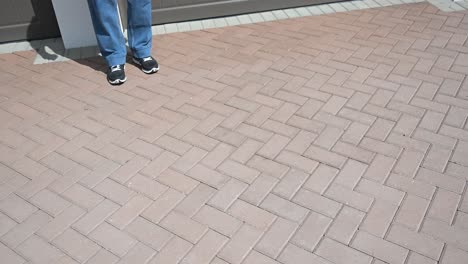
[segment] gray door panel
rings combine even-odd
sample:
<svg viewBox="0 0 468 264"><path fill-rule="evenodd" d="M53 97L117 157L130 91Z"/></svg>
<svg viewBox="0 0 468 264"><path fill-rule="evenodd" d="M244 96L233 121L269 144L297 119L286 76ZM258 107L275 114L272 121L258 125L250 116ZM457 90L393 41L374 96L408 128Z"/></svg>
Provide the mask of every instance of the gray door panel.
<svg viewBox="0 0 468 264"><path fill-rule="evenodd" d="M28 40L54 37L59 36L59 31L52 5L51 0L1 0L0 17L0 42L29 39Z"/></svg>
<svg viewBox="0 0 468 264"><path fill-rule="evenodd" d="M187 21L206 18L210 18L249 13L279 9L296 7L312 5L335 2L339 2L341 0L153 0L153 24L160 24Z"/></svg>

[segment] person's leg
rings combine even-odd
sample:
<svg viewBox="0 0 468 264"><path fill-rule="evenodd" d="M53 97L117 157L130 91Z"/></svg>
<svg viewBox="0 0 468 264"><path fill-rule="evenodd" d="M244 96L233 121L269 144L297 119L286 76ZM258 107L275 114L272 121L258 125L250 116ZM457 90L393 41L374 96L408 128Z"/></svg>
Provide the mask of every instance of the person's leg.
<svg viewBox="0 0 468 264"><path fill-rule="evenodd" d="M121 29L120 20L117 9L117 0L88 0L92 20L100 50L104 58L109 66L125 64L126 58L126 49L125 40Z"/></svg>
<svg viewBox="0 0 468 264"><path fill-rule="evenodd" d="M128 0L128 41L134 57L139 58L145 58L151 56L152 40L152 33L151 29L152 21L151 15L152 9L151 0Z"/></svg>

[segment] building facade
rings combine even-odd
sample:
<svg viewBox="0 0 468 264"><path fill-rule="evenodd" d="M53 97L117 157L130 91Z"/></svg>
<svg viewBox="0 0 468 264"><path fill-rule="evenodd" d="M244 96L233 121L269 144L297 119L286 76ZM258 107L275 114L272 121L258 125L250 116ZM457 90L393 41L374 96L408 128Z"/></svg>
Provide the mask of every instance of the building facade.
<svg viewBox="0 0 468 264"><path fill-rule="evenodd" d="M337 1L335 0L153 0L153 24L161 24L194 20L205 18L211 18L262 11L310 5ZM52 0L2 0L2 7L0 10L0 43L21 40L27 40L42 39L60 36L60 33L52 2ZM75 0L78 1L87 1L85 0Z"/></svg>

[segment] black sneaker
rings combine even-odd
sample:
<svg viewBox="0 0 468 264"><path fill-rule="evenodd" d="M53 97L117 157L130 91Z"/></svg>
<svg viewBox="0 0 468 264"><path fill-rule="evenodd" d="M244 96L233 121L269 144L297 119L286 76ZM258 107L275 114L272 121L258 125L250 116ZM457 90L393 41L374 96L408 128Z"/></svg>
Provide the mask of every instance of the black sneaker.
<svg viewBox="0 0 468 264"><path fill-rule="evenodd" d="M138 65L140 66L142 71L147 74L150 74L155 73L159 70L159 66L157 62L153 57L149 56L150 57L142 58L137 58L133 57L133 61Z"/></svg>
<svg viewBox="0 0 468 264"><path fill-rule="evenodd" d="M114 85L118 85L122 84L127 80L124 69L125 69L125 65L124 64L120 65L110 66L107 75L107 79L110 84Z"/></svg>

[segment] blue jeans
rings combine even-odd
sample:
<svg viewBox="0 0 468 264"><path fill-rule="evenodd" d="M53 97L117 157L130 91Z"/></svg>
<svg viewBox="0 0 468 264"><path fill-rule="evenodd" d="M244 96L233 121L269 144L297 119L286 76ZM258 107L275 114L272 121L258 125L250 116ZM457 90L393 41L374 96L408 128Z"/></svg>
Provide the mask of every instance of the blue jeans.
<svg viewBox="0 0 468 264"><path fill-rule="evenodd" d="M127 51L124 37L121 29L120 20L117 9L117 0L88 0L89 7L98 44L102 55L109 66L124 64L126 61L126 55ZM128 0L128 43L134 56L138 58L143 58L151 55L152 39L152 33L151 28L152 22L151 15L152 9L151 4L151 0Z"/></svg>

